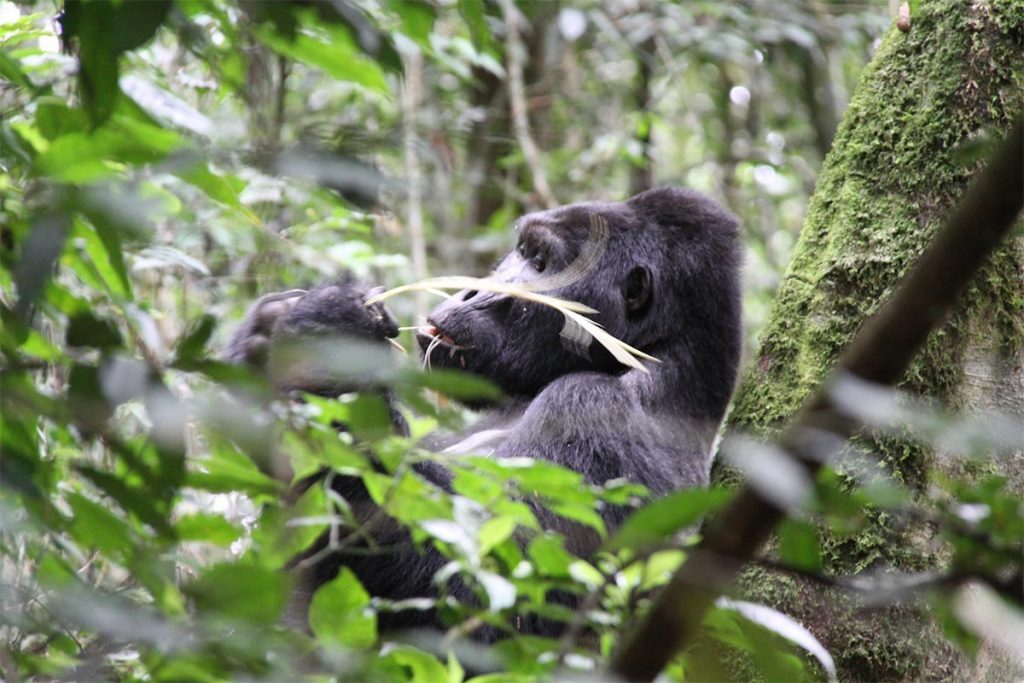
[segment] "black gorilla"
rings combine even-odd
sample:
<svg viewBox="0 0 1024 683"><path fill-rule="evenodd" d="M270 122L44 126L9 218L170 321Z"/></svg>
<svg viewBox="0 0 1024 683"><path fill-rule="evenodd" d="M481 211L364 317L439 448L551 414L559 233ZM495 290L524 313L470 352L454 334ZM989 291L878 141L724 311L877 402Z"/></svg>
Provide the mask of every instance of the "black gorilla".
<svg viewBox="0 0 1024 683"><path fill-rule="evenodd" d="M596 320L615 337L661 361L644 363L648 372L622 366L598 343L579 349L559 338L566 321L555 309L497 293L462 291L437 307L416 337L432 366L464 369L494 381L507 396L463 434L435 438L428 446L436 451L484 453L496 458L521 456L546 459L579 472L593 484L621 478L644 485L655 495L708 483L710 451L735 383L741 347L738 226L735 219L709 198L681 188L652 189L621 203L583 203L525 216L518 223L519 245L499 263L493 277L503 281L534 285L570 267L590 240L595 215L608 226L607 242L598 260L565 285L547 292L597 309ZM230 343L230 359L260 364L282 339L338 335L381 341L398 334L395 322L382 305L364 306L369 291L350 280L301 294L272 295L257 302ZM408 544L391 554L335 553L302 570L308 595L345 565L353 570L371 594L395 600L436 595L431 579L445 561L434 549L418 552ZM409 537L396 523L379 520L359 479L337 476L333 485L363 517L375 519L373 533L380 546L401 546ZM546 510L535 509L541 524L566 534L569 550L585 555L596 550L596 536ZM332 396L347 387L328 381L319 368L281 374L277 384ZM381 615L381 629L437 625L436 614L413 611ZM450 475L443 467L430 463L418 465L420 475L447 489ZM610 530L619 525L628 510L612 506L600 511ZM458 600L473 600L468 588L453 579L448 590ZM304 556L313 557L326 541L325 537ZM551 625L533 624L524 628L546 632ZM405 429L398 412L394 412L397 429Z"/></svg>

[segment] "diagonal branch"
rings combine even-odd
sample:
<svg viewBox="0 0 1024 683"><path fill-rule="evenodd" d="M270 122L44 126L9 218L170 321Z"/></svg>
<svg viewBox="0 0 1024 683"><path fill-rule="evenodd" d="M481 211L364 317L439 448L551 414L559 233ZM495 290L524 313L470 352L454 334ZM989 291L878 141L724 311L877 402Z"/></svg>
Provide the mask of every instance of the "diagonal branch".
<svg viewBox="0 0 1024 683"><path fill-rule="evenodd" d="M863 327L839 361L833 380L849 373L865 381L888 385L898 380L933 328L944 318L961 291L1009 231L1024 202L1024 119L1018 119L990 164L969 188L962 201L889 301ZM747 484L738 493L728 508L709 522L707 533L697 552L676 573L642 621L627 637L611 663L612 672L629 681L652 681L676 653L693 641L707 609L755 554L786 514ZM856 424L832 411L826 383L781 437L779 444L797 458L813 477L821 463L814 458L813 432L823 430L848 436L856 430Z"/></svg>

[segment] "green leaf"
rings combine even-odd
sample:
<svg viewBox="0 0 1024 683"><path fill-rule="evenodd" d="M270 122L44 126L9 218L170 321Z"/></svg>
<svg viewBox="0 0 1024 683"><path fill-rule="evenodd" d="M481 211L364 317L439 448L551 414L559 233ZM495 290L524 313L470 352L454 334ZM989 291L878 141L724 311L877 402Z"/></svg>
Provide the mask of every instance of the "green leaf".
<svg viewBox="0 0 1024 683"><path fill-rule="evenodd" d="M429 372L409 371L403 373L402 379L412 385L431 389L451 398L462 401L496 401L502 397L502 392L495 384L484 378L455 370L437 369Z"/></svg>
<svg viewBox="0 0 1024 683"><path fill-rule="evenodd" d="M489 520L482 525L477 535L477 539L479 546L479 552L481 556L488 554L492 549L512 536L517 526L517 522L515 518L510 516L499 516Z"/></svg>
<svg viewBox="0 0 1024 683"><path fill-rule="evenodd" d="M175 348L176 362L183 361L194 361L204 357L207 344L216 326L216 320L211 314L203 314L197 319L192 321L184 334L178 340Z"/></svg>
<svg viewBox="0 0 1024 683"><path fill-rule="evenodd" d="M779 527L779 553L783 562L797 568L810 571L819 571L821 567L821 558L819 532L816 526L808 522L789 518L785 520Z"/></svg>
<svg viewBox="0 0 1024 683"><path fill-rule="evenodd" d="M551 498L547 505L551 510L560 516L580 523L590 527L603 537L607 532L603 519L592 505L584 504L572 501L563 501L556 498Z"/></svg>
<svg viewBox="0 0 1024 683"><path fill-rule="evenodd" d="M15 60L4 50L0 50L0 77L17 86L35 92L36 90L35 86L22 70L19 63Z"/></svg>
<svg viewBox="0 0 1024 683"><path fill-rule="evenodd" d="M208 543L219 546L226 546L234 542L242 535L243 531L223 517L215 514L201 512L182 517L173 525L181 541L196 541Z"/></svg>
<svg viewBox="0 0 1024 683"><path fill-rule="evenodd" d="M105 125L89 133L81 132L67 133L57 138L36 158L35 173L57 181L72 183L87 183L117 174L118 168L110 163L144 164L159 161L179 146L181 139L177 133L160 128L150 123L119 114Z"/></svg>
<svg viewBox="0 0 1024 683"><path fill-rule="evenodd" d="M449 651L447 661L447 674L446 683L463 683L465 676L465 671L452 651Z"/></svg>
<svg viewBox="0 0 1024 683"><path fill-rule="evenodd" d="M40 585L51 589L76 585L79 578L75 570L64 559L48 552L39 560L34 572L34 577Z"/></svg>
<svg viewBox="0 0 1024 683"><path fill-rule="evenodd" d="M78 465L76 470L87 478L105 493L120 504L122 508L136 515L139 519L148 524L162 535L169 538L173 538L173 530L168 523L166 515L155 505L151 492L128 485L120 478L112 474L84 465Z"/></svg>
<svg viewBox="0 0 1024 683"><path fill-rule="evenodd" d="M493 46L493 37L486 20L484 0L458 0L458 11L470 30L472 41L477 50L481 52L490 50Z"/></svg>
<svg viewBox="0 0 1024 683"><path fill-rule="evenodd" d="M211 457L195 462L195 469L187 474L186 481L188 486L212 492L230 492L239 491L255 497L276 496L283 490L284 485L263 473L251 460L241 453L230 443L220 438L211 440Z"/></svg>
<svg viewBox="0 0 1024 683"><path fill-rule="evenodd" d="M436 11L432 6L422 0L388 0L387 7L399 16L401 23L401 32L413 40L427 51L431 51L430 36L436 17Z"/></svg>
<svg viewBox="0 0 1024 683"><path fill-rule="evenodd" d="M327 645L339 645L350 648L363 649L368 648L374 644L377 638L377 626L375 613L369 609L370 596L350 569L343 567L336 578L320 587L314 594L309 609L309 625L317 639Z"/></svg>
<svg viewBox="0 0 1024 683"><path fill-rule="evenodd" d="M322 69L334 78L359 84L369 89L383 93L391 92L386 79L378 64L364 55L355 44L347 27L335 24L328 24L322 27L323 39L302 30L291 40L277 32L269 25L263 25L256 28L255 33L260 40L276 52L290 58Z"/></svg>
<svg viewBox="0 0 1024 683"><path fill-rule="evenodd" d="M542 575L560 578L565 578L569 576L569 568L576 559L564 548L564 541L560 536L546 534L533 540L528 549L528 554L537 569Z"/></svg>
<svg viewBox="0 0 1024 683"><path fill-rule="evenodd" d="M363 392L347 405L348 413L344 423L346 428L360 441L374 442L389 436L392 432L392 423L390 411L386 402L381 396Z"/></svg>
<svg viewBox="0 0 1024 683"><path fill-rule="evenodd" d="M253 540L267 564L277 568L283 567L298 555L309 548L317 538L327 531L330 520L327 515L330 509L327 503L323 485L318 482L308 488L293 505L266 505L263 510L259 525L253 534Z"/></svg>
<svg viewBox="0 0 1024 683"><path fill-rule="evenodd" d="M654 501L629 517L608 543L607 547L612 550L624 548L640 548L662 542L674 534L697 522L705 515L717 509L731 497L731 492L723 489L688 489Z"/></svg>
<svg viewBox="0 0 1024 683"><path fill-rule="evenodd" d="M132 290L131 285L124 262L121 236L116 226L106 220L107 216L101 211L87 211L96 233L102 246L102 254L91 242L86 245L95 264L110 286L112 291L125 298L130 298Z"/></svg>
<svg viewBox="0 0 1024 683"><path fill-rule="evenodd" d="M466 683L534 683L540 679L535 675L523 673L517 673L501 672L499 673L491 673L473 677Z"/></svg>
<svg viewBox="0 0 1024 683"><path fill-rule="evenodd" d="M77 493L72 492L67 494L66 499L73 512L73 518L71 526L71 535L83 547L96 549L114 558L124 558L135 544L132 531L125 521L115 515L103 506Z"/></svg>
<svg viewBox="0 0 1024 683"><path fill-rule="evenodd" d="M80 65L78 77L85 107L94 126L98 126L109 118L120 92L118 81L118 60L121 53L139 47L151 39L166 17L172 4L169 0L149 0L145 2L114 2L110 0L66 0L60 22L65 40L77 39Z"/></svg>
<svg viewBox="0 0 1024 683"><path fill-rule="evenodd" d="M577 559L573 561L569 568L569 574L573 580L586 586L592 590L596 590L604 584L605 578L597 568L585 561Z"/></svg>
<svg viewBox="0 0 1024 683"><path fill-rule="evenodd" d="M219 563L208 568L184 589L195 601L197 608L202 612L259 624L272 624L278 619L287 601L290 579L286 573L251 562L244 561L235 563Z"/></svg>
<svg viewBox="0 0 1024 683"><path fill-rule="evenodd" d="M49 96L37 99L35 124L41 134L48 140L52 141L64 135L74 133L87 133L89 125L88 117L80 110L70 108L61 100L55 97Z"/></svg>
<svg viewBox="0 0 1024 683"><path fill-rule="evenodd" d="M409 683L442 683L449 679L449 672L441 662L434 656L407 646L398 646L385 655L386 659L391 660L410 673Z"/></svg>
<svg viewBox="0 0 1024 683"><path fill-rule="evenodd" d="M451 519L451 505L445 498L439 495L439 489L434 485L407 471L397 478L372 472L364 472L363 479L368 491L378 505L382 505L388 514L403 523L417 525L425 520L444 519Z"/></svg>
<svg viewBox="0 0 1024 683"><path fill-rule="evenodd" d="M175 175L203 192L213 200L235 209L243 209L239 196L246 186L245 182L233 175L215 173L206 162L202 161L184 170L176 171Z"/></svg>
<svg viewBox="0 0 1024 683"><path fill-rule="evenodd" d="M493 478L469 468L459 467L454 469L452 483L454 491L459 494L486 505L490 504L503 494L504 490L501 484Z"/></svg>

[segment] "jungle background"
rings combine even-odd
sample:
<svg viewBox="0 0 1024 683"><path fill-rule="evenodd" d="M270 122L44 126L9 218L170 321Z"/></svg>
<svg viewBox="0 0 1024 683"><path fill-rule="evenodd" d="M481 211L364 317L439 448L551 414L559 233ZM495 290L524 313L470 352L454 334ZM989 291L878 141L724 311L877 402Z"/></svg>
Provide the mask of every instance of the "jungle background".
<svg viewBox="0 0 1024 683"><path fill-rule="evenodd" d="M776 535L704 617L699 636L660 673L667 680L1018 680L1024 659L1022 417L1024 413L1024 243L1019 223L895 390L845 385L844 404L863 429L831 453L812 481L769 444L829 372L858 327L886 300L1024 109L1024 4L1021 0L584 2L515 0L271 2L195 0L0 1L0 310L1 314L0 673L5 680L284 680L505 681L604 676L630 631L699 540L692 525L723 507L742 479L768 493L788 514ZM620 481L594 487L544 462L504 463L471 457L444 460L456 473L453 494L434 490L410 471L419 437L468 419L453 398L491 391L477 381L397 362L391 386L414 411L410 438L388 435L386 410L370 395L343 401L273 401L263 380L217 360L231 329L260 294L322 283L346 270L389 287L440 274L482 275L515 241L511 225L524 212L585 200L617 200L658 184L681 184L714 196L742 219L744 244L745 368L710 491L686 491L646 506L640 489ZM289 482L326 466L361 476L377 502L422 544L435 543L480 596L479 605L389 604L368 595L346 571L313 599L309 633L279 623L290 585L282 566L330 524L346 524L346 506L324 485L285 501ZM536 496L557 512L610 537L598 558L573 558L558 535L540 532L522 496ZM451 628L445 633L379 638L377 613L437 605ZM514 632L521 614L540 614L567 622L566 636L552 641ZM603 504L637 505L628 525L609 534L593 510ZM404 326L421 321L432 294L390 300ZM509 637L490 648L474 644L471 632L485 622L508 630ZM543 602L555 587L585 596L576 613Z"/></svg>

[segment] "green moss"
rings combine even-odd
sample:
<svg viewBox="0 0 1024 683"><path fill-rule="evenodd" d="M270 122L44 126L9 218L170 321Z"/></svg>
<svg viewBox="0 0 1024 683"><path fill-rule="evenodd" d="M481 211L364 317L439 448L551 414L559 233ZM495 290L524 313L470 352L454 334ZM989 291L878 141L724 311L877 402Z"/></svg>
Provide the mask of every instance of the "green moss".
<svg viewBox="0 0 1024 683"><path fill-rule="evenodd" d="M822 382L863 321L880 307L953 208L981 163L965 161L963 146L980 139L1000 137L1014 117L1024 112L1024 0L993 0L968 3L958 0L925 0L915 14L909 34L891 29L854 95L819 178L798 245L761 338L760 354L740 385L729 421L730 427L769 436L781 429ZM929 621L918 609L891 608L870 619L837 608L846 616L822 620L806 610L815 587L794 587L773 576L743 581L751 596L807 616L850 680L897 680L938 679L953 666L951 656L938 656ZM963 409L963 360L969 344L978 335L996 339L998 348L1009 355L1020 350L1024 336L1024 242L1019 236L994 256L940 330L933 334L900 383L902 388ZM849 539L823 535L828 570L843 573L879 566L921 571L940 561L918 530L901 527L885 514L868 511L865 529ZM927 449L898 437L861 442L882 457L898 479L914 490L924 490L933 456Z"/></svg>

